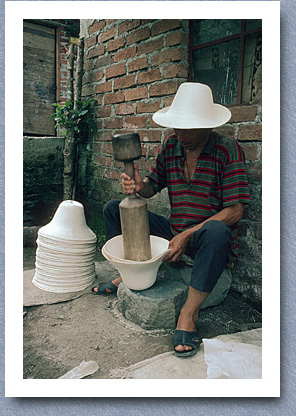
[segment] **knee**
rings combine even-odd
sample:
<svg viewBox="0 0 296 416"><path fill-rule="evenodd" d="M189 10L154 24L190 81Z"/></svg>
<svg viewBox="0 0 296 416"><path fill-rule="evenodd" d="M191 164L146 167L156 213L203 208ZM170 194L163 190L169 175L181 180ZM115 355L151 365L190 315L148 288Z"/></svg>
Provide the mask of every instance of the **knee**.
<svg viewBox="0 0 296 416"><path fill-rule="evenodd" d="M114 200L111 200L106 203L103 209L103 215L105 216L113 213L119 210L119 206L120 200L116 200L118 199Z"/></svg>
<svg viewBox="0 0 296 416"><path fill-rule="evenodd" d="M232 233L230 227L226 224L224 222L215 220L211 220L211 221L206 222L200 231L201 231L204 237L211 244L222 244L226 243L227 245L232 244Z"/></svg>

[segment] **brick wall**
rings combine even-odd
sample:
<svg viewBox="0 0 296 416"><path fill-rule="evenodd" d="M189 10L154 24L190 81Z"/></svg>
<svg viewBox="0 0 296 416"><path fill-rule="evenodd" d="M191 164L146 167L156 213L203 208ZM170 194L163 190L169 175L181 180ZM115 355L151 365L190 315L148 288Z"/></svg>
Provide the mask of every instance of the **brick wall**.
<svg viewBox="0 0 296 416"><path fill-rule="evenodd" d="M88 34L85 39L83 97L96 99L96 116L98 132L92 144L91 155L91 167L82 166L84 175L81 179L81 190L84 198L98 204L101 208L109 200L117 197L122 198L120 179L120 175L123 170L123 164L113 160L111 138L114 133L137 131L140 135L142 146L142 158L137 163L143 176L152 164L161 143L171 131L160 127L153 122L152 115L157 110L171 104L174 94L181 83L188 80L189 65L188 60L189 20L93 20L88 28ZM246 209L240 228L240 255L238 263L233 273L233 288L254 301L261 301L261 269L260 265L261 251L261 106L257 104L232 107L232 118L228 124L218 129L220 133L238 140L244 150L246 157L246 167L252 195L252 205ZM166 190L149 200L148 207L161 215L168 215L168 200ZM86 171L90 172L89 176L85 176Z"/></svg>

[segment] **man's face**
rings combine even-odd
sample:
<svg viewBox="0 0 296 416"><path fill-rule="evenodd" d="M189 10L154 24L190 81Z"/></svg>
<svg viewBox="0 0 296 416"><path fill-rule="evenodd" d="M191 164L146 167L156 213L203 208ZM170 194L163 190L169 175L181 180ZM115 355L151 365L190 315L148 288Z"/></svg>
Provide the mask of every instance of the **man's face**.
<svg viewBox="0 0 296 416"><path fill-rule="evenodd" d="M192 150L196 149L200 144L204 145L208 139L211 131L211 129L174 129L174 131L177 137L179 142L183 145L184 149L188 150Z"/></svg>

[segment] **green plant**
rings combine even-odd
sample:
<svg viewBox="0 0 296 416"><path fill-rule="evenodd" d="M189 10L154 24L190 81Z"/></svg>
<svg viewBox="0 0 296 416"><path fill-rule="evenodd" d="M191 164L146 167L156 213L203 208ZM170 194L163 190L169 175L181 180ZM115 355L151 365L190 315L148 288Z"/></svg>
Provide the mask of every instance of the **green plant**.
<svg viewBox="0 0 296 416"><path fill-rule="evenodd" d="M61 126L62 130L61 134L65 135L67 134L67 130L72 128L74 132L74 138L76 143L82 143L86 141L95 134L97 129L96 124L94 120L94 109L92 103L96 100L75 101L73 102L68 100L64 104L56 103L52 104L55 108L55 112L51 116L51 120L55 120L55 127Z"/></svg>

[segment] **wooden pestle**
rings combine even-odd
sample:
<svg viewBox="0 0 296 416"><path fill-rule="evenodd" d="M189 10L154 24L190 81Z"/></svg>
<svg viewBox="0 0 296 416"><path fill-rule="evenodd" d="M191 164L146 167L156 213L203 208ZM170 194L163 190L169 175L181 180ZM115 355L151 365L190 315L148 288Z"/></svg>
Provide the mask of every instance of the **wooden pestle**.
<svg viewBox="0 0 296 416"><path fill-rule="evenodd" d="M122 200L119 206L124 250L125 259L137 261L145 261L151 259L151 249L147 205L148 204L134 192ZM139 135L136 133L130 133L126 134L120 134L113 136L112 141L115 160L124 161L125 173L134 180L134 160L139 159L142 155Z"/></svg>

